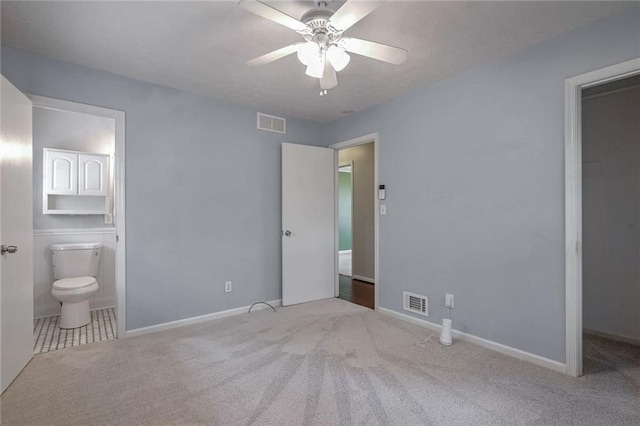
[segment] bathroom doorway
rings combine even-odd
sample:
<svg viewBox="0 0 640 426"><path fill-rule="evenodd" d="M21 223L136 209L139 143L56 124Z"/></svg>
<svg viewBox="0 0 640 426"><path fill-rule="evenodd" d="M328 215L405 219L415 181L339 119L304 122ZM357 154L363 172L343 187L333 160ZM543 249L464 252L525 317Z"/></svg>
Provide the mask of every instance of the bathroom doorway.
<svg viewBox="0 0 640 426"><path fill-rule="evenodd" d="M33 182L34 204L33 225L34 257L34 355L58 349L123 337L125 332L125 242L124 167L125 161L124 112L34 95L28 95L33 103ZM100 259L85 275L91 274L92 283L81 283L75 272L61 273L60 259L72 252L78 254L85 252ZM67 283L72 291L86 294L86 309L71 306L76 300L69 297Z"/></svg>
<svg viewBox="0 0 640 426"><path fill-rule="evenodd" d="M338 286L337 297L350 302L373 309L376 307L376 236L377 224L376 173L375 144L372 138L360 142L337 148L337 205L338 277Z"/></svg>

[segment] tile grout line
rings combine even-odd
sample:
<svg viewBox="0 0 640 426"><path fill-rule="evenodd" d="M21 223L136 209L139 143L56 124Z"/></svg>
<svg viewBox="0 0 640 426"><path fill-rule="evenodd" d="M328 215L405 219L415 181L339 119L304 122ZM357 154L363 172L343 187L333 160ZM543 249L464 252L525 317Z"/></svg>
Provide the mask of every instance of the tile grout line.
<svg viewBox="0 0 640 426"><path fill-rule="evenodd" d="M108 340L115 339L115 332L114 328L117 323L114 308L106 308L90 312L90 323L76 329L61 329L59 325L61 317L60 315L36 319L33 326L34 338L33 354L38 354L50 352L55 350ZM98 332L98 337L95 332L97 326Z"/></svg>

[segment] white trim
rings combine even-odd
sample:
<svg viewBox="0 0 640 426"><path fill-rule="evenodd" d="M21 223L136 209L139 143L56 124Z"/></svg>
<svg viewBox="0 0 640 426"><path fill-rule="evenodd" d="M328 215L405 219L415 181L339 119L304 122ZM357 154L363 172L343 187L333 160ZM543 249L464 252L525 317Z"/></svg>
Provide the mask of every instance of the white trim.
<svg viewBox="0 0 640 426"><path fill-rule="evenodd" d="M240 307L218 312L169 322L130 330L126 332L126 337L128 338L172 329L180 327L209 321L213 320L247 313L251 306L250 304L246 306ZM253 308L252 312L255 311L265 309L270 309L267 305L259 304ZM278 307L281 306L281 299L275 300L267 302L274 307Z"/></svg>
<svg viewBox="0 0 640 426"><path fill-rule="evenodd" d="M566 369L565 364L534 354L515 348L492 341L453 329L452 334L455 338L472 343L503 354L547 368L564 374ZM394 318L420 326L439 333L442 326L426 320L421 319L385 308L379 306L378 311Z"/></svg>
<svg viewBox="0 0 640 426"><path fill-rule="evenodd" d="M34 319L44 318L54 316L60 315L61 309L60 304L55 305L47 306L46 307L34 308ZM102 309L111 308L116 306L116 298L97 298L90 300L90 310L95 310Z"/></svg>
<svg viewBox="0 0 640 426"><path fill-rule="evenodd" d="M352 253L352 250L339 250L339 252L337 253L341 254L345 254Z"/></svg>
<svg viewBox="0 0 640 426"><path fill-rule="evenodd" d="M69 235L76 235L99 234L115 234L116 232L115 226L114 228L90 228L56 229L33 229L33 236L46 236Z"/></svg>
<svg viewBox="0 0 640 426"><path fill-rule="evenodd" d="M582 216L582 172L581 97L582 89L632 76L640 73L640 58L632 60L573 77L565 80L565 269L566 312L565 327L565 351L566 373L570 376L577 377L582 375Z"/></svg>
<svg viewBox="0 0 640 426"><path fill-rule="evenodd" d="M640 339L623 335L615 334L602 331L584 328L583 330L583 334L587 334L596 336L611 340L625 343L640 346Z"/></svg>
<svg viewBox="0 0 640 426"><path fill-rule="evenodd" d="M125 146L125 112L117 110L90 105L31 94L27 94L33 103L34 107L88 114L115 119L115 134L114 185L115 194L114 201L115 215L113 219L116 231L116 249L115 272L117 307L117 337L125 336L126 332L126 231L125 227L126 221L125 201L126 197L125 178L126 153Z"/></svg>
<svg viewBox="0 0 640 426"><path fill-rule="evenodd" d="M356 279L357 280L374 284L375 282L375 280L371 278L361 276L352 274L352 279Z"/></svg>
<svg viewBox="0 0 640 426"><path fill-rule="evenodd" d="M337 177L338 155L338 151L342 149L373 142L374 144L374 189L375 193L374 198L375 202L374 211L375 209L374 222L374 263L374 280L378 281L374 287L374 309L378 310L379 304L379 290L380 286L379 273L379 203L378 195L379 175L379 135L377 132L366 135L331 145L328 147L335 150L336 163L336 175ZM338 264L336 264L335 284L336 290L336 297L339 293L339 283ZM337 240L338 225L336 216L336 244ZM337 206L336 208L336 214L337 216Z"/></svg>

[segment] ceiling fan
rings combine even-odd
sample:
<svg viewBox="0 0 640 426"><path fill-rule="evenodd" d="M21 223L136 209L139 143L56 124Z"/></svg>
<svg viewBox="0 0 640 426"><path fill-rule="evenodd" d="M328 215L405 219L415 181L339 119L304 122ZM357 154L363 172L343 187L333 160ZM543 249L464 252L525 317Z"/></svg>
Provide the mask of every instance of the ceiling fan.
<svg viewBox="0 0 640 426"><path fill-rule="evenodd" d="M364 2L349 0L336 11L328 8L326 0L316 0L316 7L307 12L298 20L258 0L241 0L239 4L243 9L289 28L299 33L306 41L289 45L248 61L249 66L264 65L294 53L306 67L306 74L320 80L321 94L338 85L336 71L342 71L351 60L348 53L352 53L397 65L403 63L407 58L408 50L370 41L349 37L343 37L343 33L356 23L379 7L381 2Z"/></svg>

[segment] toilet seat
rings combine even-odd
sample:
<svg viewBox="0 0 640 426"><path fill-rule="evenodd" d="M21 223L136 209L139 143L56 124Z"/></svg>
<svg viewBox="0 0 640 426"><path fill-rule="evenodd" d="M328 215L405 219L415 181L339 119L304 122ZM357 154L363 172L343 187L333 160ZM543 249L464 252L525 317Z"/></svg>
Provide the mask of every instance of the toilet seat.
<svg viewBox="0 0 640 426"><path fill-rule="evenodd" d="M93 284L97 284L95 277L85 276L81 277L66 278L58 280L53 283L53 289L60 290L77 290L92 286Z"/></svg>

